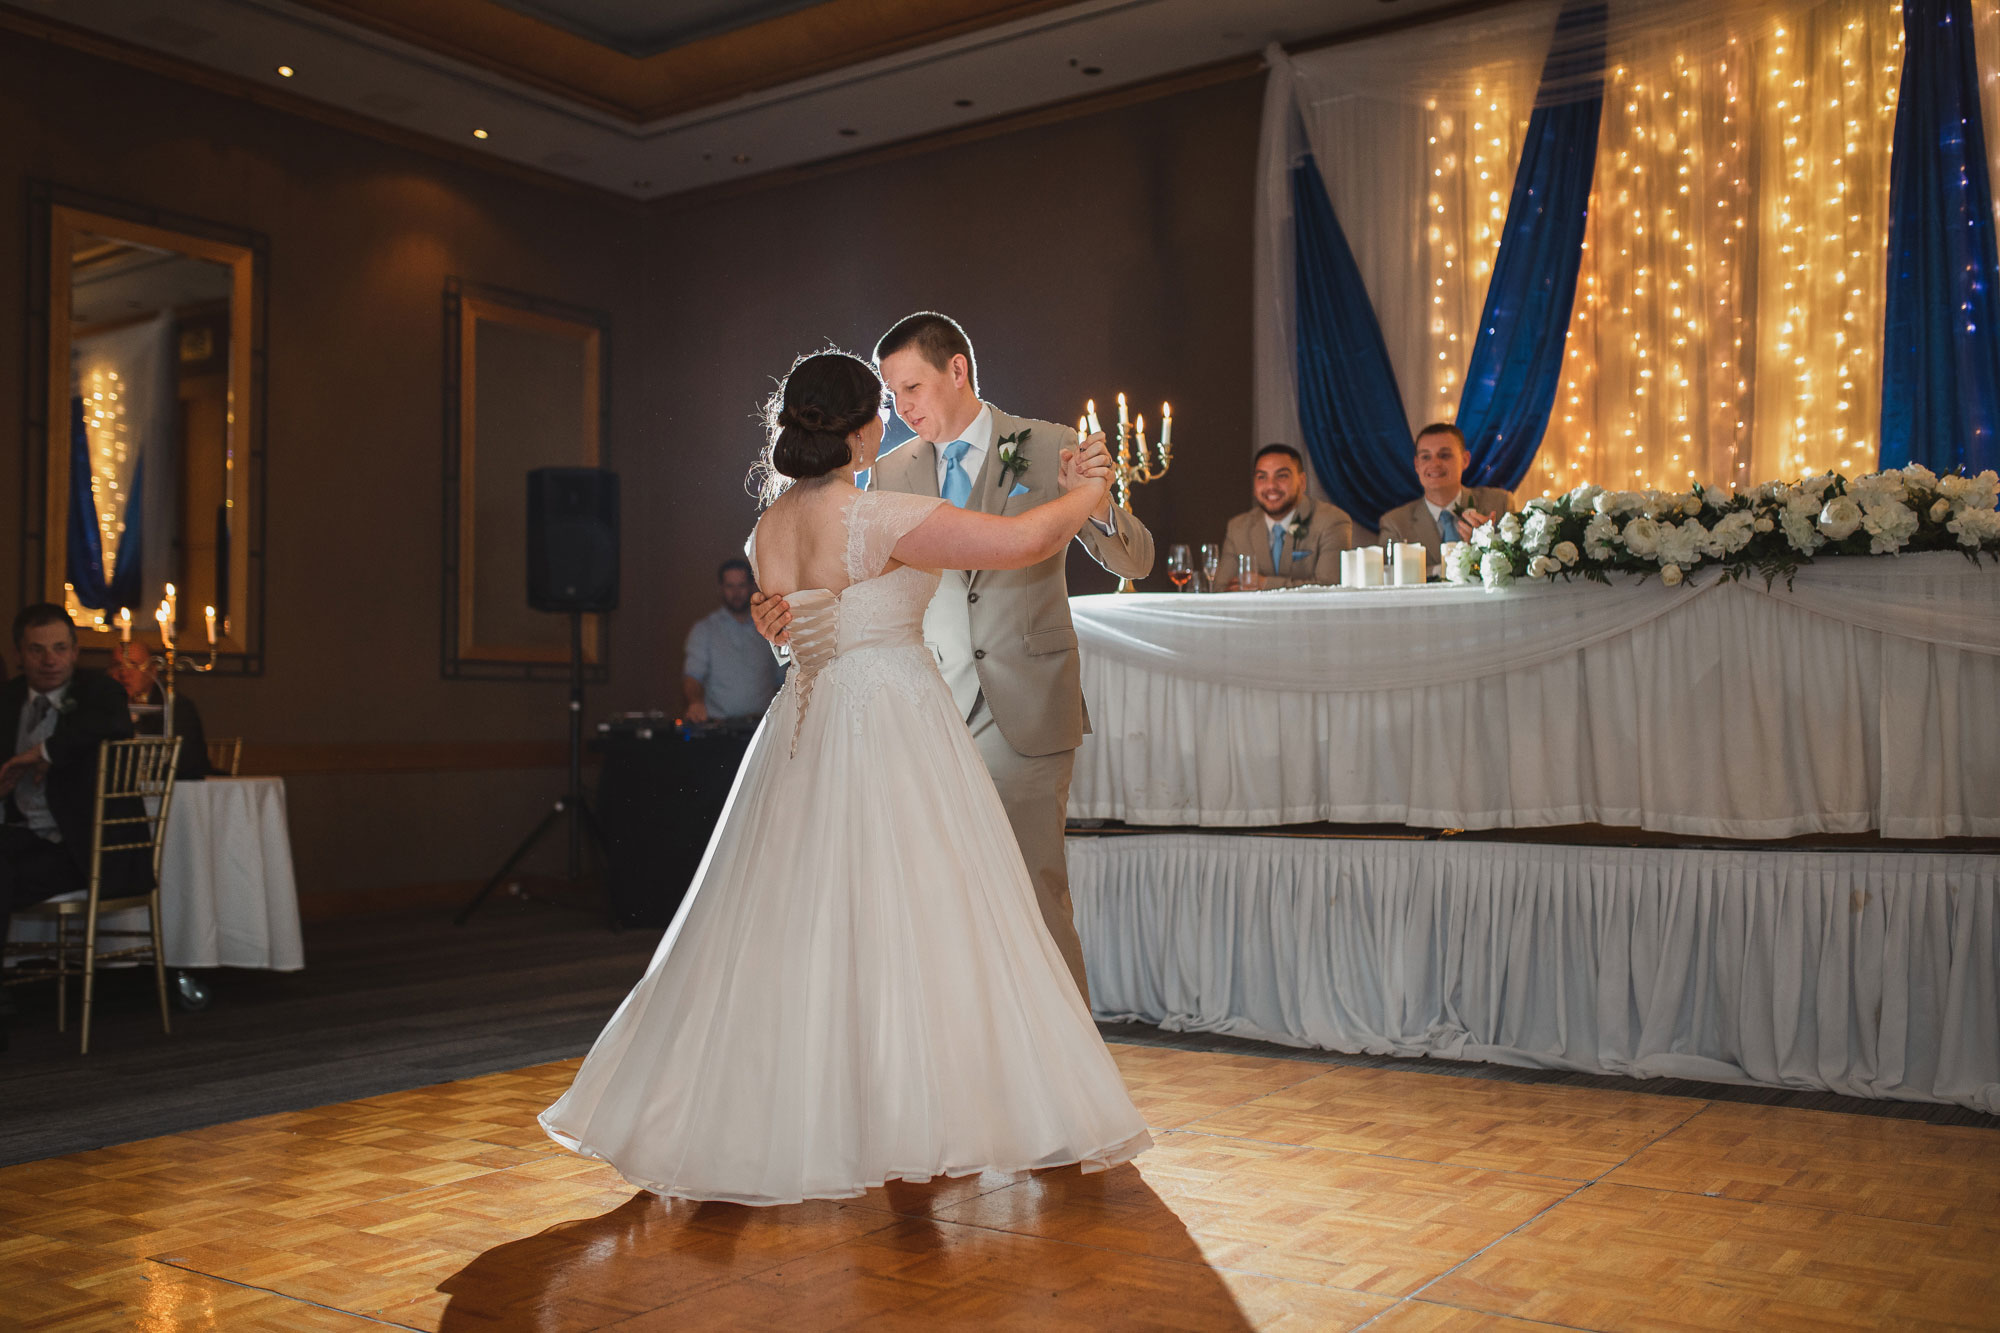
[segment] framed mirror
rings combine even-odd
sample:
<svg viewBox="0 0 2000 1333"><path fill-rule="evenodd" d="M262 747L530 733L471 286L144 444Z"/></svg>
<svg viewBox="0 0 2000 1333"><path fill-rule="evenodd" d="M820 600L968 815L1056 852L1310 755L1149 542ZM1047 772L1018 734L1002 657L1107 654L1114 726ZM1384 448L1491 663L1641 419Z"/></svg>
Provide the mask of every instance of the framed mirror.
<svg viewBox="0 0 2000 1333"><path fill-rule="evenodd" d="M604 382L609 320L600 313L453 278L444 290L445 362L445 508L443 673L447 678L568 679L571 631L568 617L534 610L527 603L527 474L538 467L605 467L609 404ZM582 623L585 678L601 682L607 674L608 632L603 615L585 615Z"/></svg>
<svg viewBox="0 0 2000 1333"><path fill-rule="evenodd" d="M32 359L27 418L30 481L24 537L24 595L68 606L86 647L108 646L129 614L131 637L158 640L160 607L174 607L176 641L185 651L215 644L218 670L252 675L262 670L262 593L265 243L259 235L37 184L31 189L29 341Z"/></svg>

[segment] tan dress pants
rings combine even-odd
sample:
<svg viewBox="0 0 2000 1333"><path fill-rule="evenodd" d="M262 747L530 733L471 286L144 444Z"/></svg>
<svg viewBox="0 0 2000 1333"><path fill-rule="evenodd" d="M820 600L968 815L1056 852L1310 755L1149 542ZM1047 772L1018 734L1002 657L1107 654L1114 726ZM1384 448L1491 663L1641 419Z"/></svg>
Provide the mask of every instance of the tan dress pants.
<svg viewBox="0 0 2000 1333"><path fill-rule="evenodd" d="M1080 939L1075 924L1064 851L1067 798L1073 770L1074 750L1034 757L1019 754L1001 734L982 695L977 701L967 721L973 738L997 789L1023 856L1044 922L1088 1006L1089 994Z"/></svg>

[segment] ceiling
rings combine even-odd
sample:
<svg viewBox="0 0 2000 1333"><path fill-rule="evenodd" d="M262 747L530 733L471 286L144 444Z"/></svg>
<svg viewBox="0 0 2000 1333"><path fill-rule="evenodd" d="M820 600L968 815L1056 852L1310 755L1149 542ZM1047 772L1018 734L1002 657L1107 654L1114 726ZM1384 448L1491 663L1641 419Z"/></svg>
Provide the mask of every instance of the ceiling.
<svg viewBox="0 0 2000 1333"><path fill-rule="evenodd" d="M497 0L503 7L553 25L629 57L642 58L707 37L730 32L813 6L820 0L763 0L751 4L735 0L674 0L673 4L652 0Z"/></svg>
<svg viewBox="0 0 2000 1333"><path fill-rule="evenodd" d="M55 33L81 31L287 97L302 98L500 159L636 198L655 198L943 132L1256 54L1273 41L1290 45L1436 10L1464 8L1464 0L762 0L69 0L0 0L0 22L11 9Z"/></svg>

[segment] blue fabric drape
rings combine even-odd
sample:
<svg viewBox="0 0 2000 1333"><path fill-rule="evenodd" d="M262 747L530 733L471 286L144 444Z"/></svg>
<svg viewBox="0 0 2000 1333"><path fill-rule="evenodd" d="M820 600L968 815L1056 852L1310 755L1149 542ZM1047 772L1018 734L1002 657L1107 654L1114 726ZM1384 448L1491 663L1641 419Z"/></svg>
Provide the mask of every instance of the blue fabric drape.
<svg viewBox="0 0 2000 1333"><path fill-rule="evenodd" d="M1290 173L1294 212L1297 367L1300 421L1311 465L1332 502L1371 527L1381 514L1421 494L1411 463L1414 445L1394 373L1373 307L1313 157L1309 155Z"/></svg>
<svg viewBox="0 0 2000 1333"><path fill-rule="evenodd" d="M1456 418L1470 448L1465 483L1514 489L1523 480L1541 443L1558 385L1580 266L1602 106L1605 5L1567 4L1558 17L1530 122Z"/></svg>
<svg viewBox="0 0 2000 1333"><path fill-rule="evenodd" d="M1962 466L1974 472L2000 464L2000 278L1969 1L1965 0L1903 0L1905 47L1892 149L1888 284L1886 293L1880 466L1890 468L1917 461L1941 472Z"/></svg>
<svg viewBox="0 0 2000 1333"><path fill-rule="evenodd" d="M71 399L71 451L69 489L69 510L65 575L82 607L112 615L120 608L136 606L142 582L140 546L143 511L143 459L133 475L126 511L126 529L121 535L110 581L106 580L97 509L91 486L93 474L82 397Z"/></svg>

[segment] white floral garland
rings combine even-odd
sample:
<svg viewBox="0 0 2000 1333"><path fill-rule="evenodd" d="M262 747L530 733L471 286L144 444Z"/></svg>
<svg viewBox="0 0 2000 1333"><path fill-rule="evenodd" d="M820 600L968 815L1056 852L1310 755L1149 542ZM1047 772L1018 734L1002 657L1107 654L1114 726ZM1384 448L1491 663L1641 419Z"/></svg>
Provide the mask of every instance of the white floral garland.
<svg viewBox="0 0 2000 1333"><path fill-rule="evenodd" d="M1690 492L1610 491L1589 483L1553 499L1541 497L1474 530L1468 542L1448 543L1441 550L1445 580L1497 590L1519 579L1588 578L1606 582L1612 571L1658 574L1671 587L1704 566L1721 565L1729 578L1756 572L1772 582L1825 555L1881 555L1924 550L1959 550L1976 562L1984 552L2000 556L2000 473L1938 475L1914 464L1850 480L1832 473L1721 495L1698 486Z"/></svg>

